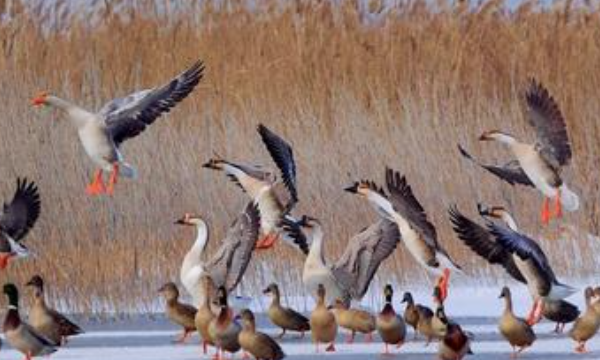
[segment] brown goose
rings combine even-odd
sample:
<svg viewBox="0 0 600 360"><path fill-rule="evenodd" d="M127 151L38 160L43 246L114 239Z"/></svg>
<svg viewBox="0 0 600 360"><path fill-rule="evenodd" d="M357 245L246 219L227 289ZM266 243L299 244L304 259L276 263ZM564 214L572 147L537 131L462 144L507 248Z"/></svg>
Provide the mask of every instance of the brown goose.
<svg viewBox="0 0 600 360"><path fill-rule="evenodd" d="M25 179L17 179L17 189L10 203L4 203L0 216L0 269L5 269L8 265L9 260L13 258L21 258L29 256L29 250L21 242L35 224L39 216L41 204L38 188L34 182L28 182L26 178Z"/></svg>
<svg viewBox="0 0 600 360"><path fill-rule="evenodd" d="M531 326L523 319L517 317L513 314L511 293L508 287L504 287L499 297L505 299L505 309L499 321L499 329L504 338L509 342L513 349L512 357L515 358L524 350L528 347L531 346L536 339L536 336Z"/></svg>
<svg viewBox="0 0 600 360"><path fill-rule="evenodd" d="M67 343L68 337L82 334L83 330L77 325L71 321L65 316L57 311L47 306L44 296L44 282L41 276L35 275L27 282L26 286L30 286L34 288L34 302L29 314L29 323L37 332L51 341L56 344L64 345Z"/></svg>
<svg viewBox="0 0 600 360"><path fill-rule="evenodd" d="M290 308L284 307L281 305L280 296L280 291L278 285L272 282L262 293L272 296L272 301L267 311L267 314L271 322L282 329L282 332L279 336L280 340L284 336L287 330L301 332L301 338L303 338L306 331L310 331L310 324L308 318Z"/></svg>
<svg viewBox="0 0 600 360"><path fill-rule="evenodd" d="M552 215L562 217L562 209L573 212L579 208L579 197L567 187L562 177L562 169L569 164L572 157L571 147L565 121L557 103L544 86L532 78L524 95L524 113L528 122L536 132L536 144L530 144L521 142L509 134L496 130L484 132L479 139L483 141L495 141L506 145L511 151L517 160L504 166L481 165L486 169L508 183L532 186L539 190L545 197L541 215L543 223L547 223ZM551 215L549 202L553 198L555 202L555 213ZM473 159L464 149L460 151L468 158Z"/></svg>
<svg viewBox="0 0 600 360"><path fill-rule="evenodd" d="M159 293L163 295L167 302L166 305L166 315L169 320L183 328L183 333L176 341L176 343L184 343L191 333L196 330L195 319L197 309L190 305L179 302L179 291L177 287L174 283L170 282L163 285L158 291Z"/></svg>
<svg viewBox="0 0 600 360"><path fill-rule="evenodd" d="M203 76L204 66L202 62L198 61L187 70L171 80L165 85L133 93L125 97L113 100L105 105L96 113L92 112L54 95L43 92L31 101L34 106L51 106L63 112L70 121L77 129L80 141L87 154L99 169L95 174L93 182L86 189L88 194L95 195L107 192L112 194L119 175L131 178L136 178L136 169L125 162L120 151L120 146L127 140L135 137L141 133L164 113L168 112L178 103L184 99L192 92ZM107 189L103 180L103 171L111 173Z"/></svg>
<svg viewBox="0 0 600 360"><path fill-rule="evenodd" d="M336 351L335 346L335 339L337 335L338 326L334 314L330 311L325 303L326 293L325 286L322 284L318 284L317 291L317 303L310 316L310 323L312 339L315 344L317 354L319 351L319 343L331 343L326 349L327 352L332 352Z"/></svg>
<svg viewBox="0 0 600 360"><path fill-rule="evenodd" d="M575 322L572 328L569 332L569 336L578 344L574 350L578 353L587 353L586 342L595 336L600 328L600 313L596 312L595 305L600 300L596 297L592 288L586 288L584 293L586 302L586 310Z"/></svg>
<svg viewBox="0 0 600 360"><path fill-rule="evenodd" d="M213 311L211 294L216 291L213 280L207 275L203 275L201 278L201 282L204 287L203 296L203 301L200 305L194 319L195 325L202 341L203 354L207 354L208 350L208 345L214 346L214 342L208 330L210 322L217 316Z"/></svg>
<svg viewBox="0 0 600 360"><path fill-rule="evenodd" d="M249 309L243 309L239 316L242 321L242 330L239 334L238 338L242 349L246 352L251 354L255 359L274 360L284 359L285 355L282 349L276 341L268 335L261 332L256 332L256 327L254 314Z"/></svg>
<svg viewBox="0 0 600 360"><path fill-rule="evenodd" d="M389 284L384 287L385 304L383 308L376 318L376 328L385 346L383 355L390 354L388 345L395 345L399 348L404 343L406 335L406 326L403 318L396 313L393 306L393 287Z"/></svg>
<svg viewBox="0 0 600 360"><path fill-rule="evenodd" d="M233 313L233 309L228 304L228 294L225 286L220 286L217 291L217 303L220 308L219 313L209 324L209 333L217 348L217 353L216 358L224 357L224 352L235 353L239 351L241 347L239 341L239 335L242 329L240 325L236 322Z"/></svg>

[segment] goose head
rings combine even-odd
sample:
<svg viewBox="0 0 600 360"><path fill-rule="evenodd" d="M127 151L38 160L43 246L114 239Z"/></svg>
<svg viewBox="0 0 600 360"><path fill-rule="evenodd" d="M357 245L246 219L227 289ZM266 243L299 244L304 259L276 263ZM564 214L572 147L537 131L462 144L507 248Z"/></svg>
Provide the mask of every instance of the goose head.
<svg viewBox="0 0 600 360"><path fill-rule="evenodd" d="M510 212L505 208L501 206L496 206L488 207L482 204L478 203L477 205L479 214L484 217L489 217L502 220L509 226L512 230L517 231L517 226L516 222Z"/></svg>
<svg viewBox="0 0 600 360"><path fill-rule="evenodd" d="M48 99L51 95L48 92L44 91L45 92L41 92L31 100L32 107L33 106L34 106L38 107L44 105L49 105Z"/></svg>
<svg viewBox="0 0 600 360"><path fill-rule="evenodd" d="M189 213L185 213L183 217L175 221L175 224L179 225L192 226L197 226L204 225L205 221L198 215Z"/></svg>
<svg viewBox="0 0 600 360"><path fill-rule="evenodd" d="M212 158L202 165L203 168L206 168L216 170L223 170L224 167L226 163L225 160L217 158Z"/></svg>
<svg viewBox="0 0 600 360"><path fill-rule="evenodd" d="M516 140L513 136L499 130L492 130L484 132L480 135L479 140L482 141L495 141L506 144L512 144L517 141Z"/></svg>
<svg viewBox="0 0 600 360"><path fill-rule="evenodd" d="M344 188L344 191L361 196L366 197L372 192L383 193L383 189L380 189L374 182L366 180L362 180L354 183L350 186Z"/></svg>

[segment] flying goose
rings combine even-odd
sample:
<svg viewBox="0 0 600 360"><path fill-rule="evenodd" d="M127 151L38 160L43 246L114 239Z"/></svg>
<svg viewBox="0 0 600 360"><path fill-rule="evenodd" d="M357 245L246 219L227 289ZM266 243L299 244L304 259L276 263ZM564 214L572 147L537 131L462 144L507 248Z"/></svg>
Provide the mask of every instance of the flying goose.
<svg viewBox="0 0 600 360"><path fill-rule="evenodd" d="M536 144L530 144L521 142L511 135L497 130L486 131L480 136L479 141L496 141L507 146L516 158L516 162L511 162L504 166L493 166L480 163L463 150L461 152L466 157L474 161L495 175L513 185L518 184L535 187L545 196L541 216L543 223L548 223L551 216L562 217L562 210L573 211L577 210L579 206L579 197L568 188L561 176L563 167L568 165L572 157L571 147L565 121L557 103L544 86L532 78L524 95L524 113L530 126L534 129L536 136ZM551 214L549 200L554 198L555 206L555 213Z"/></svg>
<svg viewBox="0 0 600 360"><path fill-rule="evenodd" d="M454 230L458 236L469 248L492 264L501 264L514 279L527 285L528 289L534 300L534 304L527 318L527 322L532 325L539 321L544 310L545 300L561 300L573 294L575 289L558 281L551 267L545 254L539 245L532 239L518 232L516 228L516 223L512 217L505 209L497 207L490 211L480 207L480 213L485 216L492 216L507 219L508 228L488 222L485 227L481 226L462 215L456 207L451 207L449 211Z"/></svg>
<svg viewBox="0 0 600 360"><path fill-rule="evenodd" d="M196 227L197 234L196 241L184 258L180 272L180 279L186 290L194 300L194 304L204 304L204 290L200 280L203 274L209 274L216 287L224 286L229 292L236 288L245 272L249 263L258 238L260 219L259 212L256 205L250 202L229 228L226 236L219 248L206 263L201 259L209 239L208 227L205 221L199 216L187 214L182 218L176 221L176 224Z"/></svg>
<svg viewBox="0 0 600 360"><path fill-rule="evenodd" d="M309 253L305 260L302 279L305 286L311 294L316 293L318 284L323 284L327 290L327 304L331 304L337 299L341 299L347 305L353 300L360 301L366 293L371 282L381 263L391 255L400 240L399 233L395 224L390 221L383 219L377 221L351 238L345 251L335 264L327 263L324 255L323 246L324 235L321 223L315 218L304 216L297 222L286 220L284 226L290 237L297 238L309 237L311 245Z"/></svg>
<svg viewBox="0 0 600 360"><path fill-rule="evenodd" d="M293 243L294 240L282 235L281 223L284 218L293 219L289 214L298 201L296 171L292 147L283 139L260 123L258 127L258 132L270 155L280 171L282 179L278 180L275 174L259 166L246 164L240 164L228 161L218 157L210 159L203 167L223 172L258 204L261 218L261 238L256 245L258 249L267 249L273 246L277 239L281 238L288 244L301 251L306 255L308 251L308 244L300 242Z"/></svg>
<svg viewBox="0 0 600 360"><path fill-rule="evenodd" d="M183 344L192 333L196 331L195 318L197 310L194 306L180 302L179 299L179 291L176 285L172 282L168 282L161 287L158 291L166 300L166 314L168 319L172 322L182 327L183 331L182 335L174 342L176 343Z"/></svg>
<svg viewBox="0 0 600 360"><path fill-rule="evenodd" d="M119 175L131 178L136 178L136 169L125 162L120 151L120 146L127 140L135 137L141 133L158 118L169 111L192 92L203 76L204 66L203 61L197 61L190 68L162 86L136 92L124 97L113 100L106 104L96 113L92 112L54 95L45 92L32 99L33 106L50 106L62 111L70 121L77 129L80 140L87 154L99 169L95 173L92 183L85 189L89 195L96 195L104 193L112 194ZM105 187L103 180L103 171L111 173L107 187Z"/></svg>
<svg viewBox="0 0 600 360"><path fill-rule="evenodd" d="M9 260L14 257L18 258L27 257L30 252L21 242L35 224L40 214L41 202L37 186L34 182L28 182L28 180L19 178L17 181L17 189L10 203L4 203L0 216L0 269L5 269L8 265Z"/></svg>
<svg viewBox="0 0 600 360"><path fill-rule="evenodd" d="M409 252L417 261L421 265L431 272L442 277L438 280L442 285L442 298L446 298L448 292L447 285L447 277L450 269L461 271L460 266L456 264L438 242L436 229L429 220L422 206L414 195L405 177L393 170L388 168L386 172L386 182L389 195L370 181L359 181L344 190L366 198L379 214L385 218L397 224L402 240Z"/></svg>

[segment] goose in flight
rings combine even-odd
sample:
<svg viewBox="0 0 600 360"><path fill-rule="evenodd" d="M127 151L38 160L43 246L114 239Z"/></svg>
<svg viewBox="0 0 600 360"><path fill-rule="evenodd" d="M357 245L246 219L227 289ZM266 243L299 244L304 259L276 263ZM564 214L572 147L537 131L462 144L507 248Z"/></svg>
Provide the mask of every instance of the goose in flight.
<svg viewBox="0 0 600 360"><path fill-rule="evenodd" d="M524 95L524 114L529 124L534 130L536 134L536 144L522 143L513 136L498 130L485 131L480 137L479 141L495 141L506 145L517 159L501 166L483 164L461 149L463 156L473 161L496 176L512 185L517 184L535 187L545 196L541 214L542 223L547 224L552 216L561 217L563 209L567 211L576 211L579 207L579 196L568 188L562 177L562 169L571 162L572 154L566 123L557 103L544 86L532 78ZM555 206L554 213L550 213L550 199L554 199Z"/></svg>
<svg viewBox="0 0 600 360"><path fill-rule="evenodd" d="M241 280L247 268L257 241L259 232L260 216L256 205L250 202L245 209L235 220L230 227L225 238L218 249L206 263L201 259L209 239L208 225L200 216L187 214L182 218L176 221L176 224L196 227L197 239L184 258L180 272L180 279L186 290L192 297L196 306L204 303L205 289L201 283L201 276L209 275L216 287L224 286L229 292L233 291Z"/></svg>
<svg viewBox="0 0 600 360"><path fill-rule="evenodd" d="M532 239L518 232L516 223L508 211L500 207L496 207L489 209L479 206L480 215L503 219L509 227L500 226L488 221L485 227L478 224L464 216L456 207L451 207L449 211L450 217L454 230L461 241L477 254L485 259L491 264L500 264L516 280L527 285L529 292L534 300L534 304L527 318L527 322L532 325L540 321L545 304L545 300L558 301L567 298L577 290L570 286L562 283L557 278L545 254L539 245Z"/></svg>
<svg viewBox="0 0 600 360"><path fill-rule="evenodd" d="M404 244L409 252L418 263L434 274L442 276L437 280L441 288L443 300L447 297L450 270L462 271L460 266L454 262L444 248L439 244L435 227L428 219L424 209L415 196L405 177L398 172L388 168L386 174L387 193L371 181L358 181L344 190L366 198L380 215L397 225Z"/></svg>
<svg viewBox="0 0 600 360"><path fill-rule="evenodd" d="M188 69L162 86L136 92L124 97L113 100L106 104L96 113L85 109L68 101L46 92L40 94L31 101L34 106L50 106L62 111L70 121L77 129L78 135L85 151L98 168L93 178L93 182L87 186L86 191L89 195L96 195L104 193L112 194L119 175L131 178L136 178L136 169L125 162L120 151L122 143L140 134L164 113L168 112L192 92L203 76L204 70L204 65L202 61L198 61ZM103 170L111 174L106 188L103 181Z"/></svg>
<svg viewBox="0 0 600 360"><path fill-rule="evenodd" d="M258 132L270 155L279 169L282 179L278 180L275 174L259 166L232 162L219 158L212 158L202 166L206 168L221 171L235 183L254 201L258 204L261 218L261 238L257 244L257 249L269 249L280 238L303 253L308 255L309 249L308 243L297 242L301 239L291 239L281 231L281 223L284 218L294 219L289 214L298 201L296 171L292 147L282 138L260 123L258 127Z"/></svg>
<svg viewBox="0 0 600 360"><path fill-rule="evenodd" d="M41 201L37 186L34 182L30 182L26 179L19 179L17 181L17 189L10 203L4 203L0 216L0 269L5 269L8 265L9 260L14 257L18 258L27 257L30 252L21 242L35 224L39 216L41 207Z"/></svg>

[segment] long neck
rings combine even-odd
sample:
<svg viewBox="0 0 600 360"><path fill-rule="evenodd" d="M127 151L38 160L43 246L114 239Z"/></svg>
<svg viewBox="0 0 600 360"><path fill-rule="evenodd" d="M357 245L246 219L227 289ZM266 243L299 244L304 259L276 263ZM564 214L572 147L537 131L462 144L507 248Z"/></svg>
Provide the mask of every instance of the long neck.
<svg viewBox="0 0 600 360"><path fill-rule="evenodd" d="M518 231L518 227L515 220L514 219L511 214L505 211L503 211L501 215L501 219L505 222L510 229L514 231Z"/></svg>
<svg viewBox="0 0 600 360"><path fill-rule="evenodd" d="M40 305L45 306L44 294L44 290L43 286L39 286L41 287L36 287L34 292L35 302L35 303Z"/></svg>
<svg viewBox="0 0 600 360"><path fill-rule="evenodd" d="M506 134L495 134L494 136L494 140L506 145L511 146L518 144L518 141L513 136Z"/></svg>
<svg viewBox="0 0 600 360"><path fill-rule="evenodd" d="M55 96L50 95L46 99L47 104L64 112L72 123L79 128L87 123L93 119L95 115L84 109L68 101Z"/></svg>
<svg viewBox="0 0 600 360"><path fill-rule="evenodd" d="M308 256L308 258L314 259L320 261L323 265L325 262L323 251L323 233L322 229L320 225L315 225L313 229L312 238L312 242L310 250Z"/></svg>
<svg viewBox="0 0 600 360"><path fill-rule="evenodd" d="M280 304L280 294L278 290L277 290L273 292L273 295L271 305L274 305L279 306Z"/></svg>
<svg viewBox="0 0 600 360"><path fill-rule="evenodd" d="M509 312L512 313L512 300L510 295L506 295L505 298L505 312Z"/></svg>
<svg viewBox="0 0 600 360"><path fill-rule="evenodd" d="M189 262L196 263L204 252L207 243L208 237L208 228L204 222L199 222L201 223L196 224L196 228L197 234L196 239L192 247L188 252L184 260L184 265Z"/></svg>

